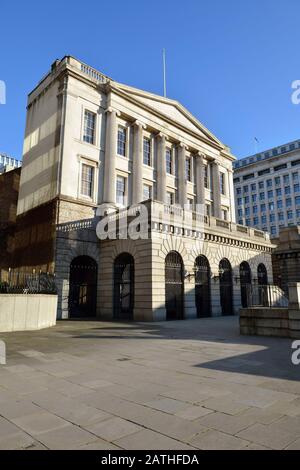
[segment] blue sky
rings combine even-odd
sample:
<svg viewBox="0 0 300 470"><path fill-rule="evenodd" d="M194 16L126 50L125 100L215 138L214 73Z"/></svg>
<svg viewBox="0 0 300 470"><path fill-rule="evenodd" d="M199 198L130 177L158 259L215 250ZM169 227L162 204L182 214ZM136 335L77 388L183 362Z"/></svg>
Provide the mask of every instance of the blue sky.
<svg viewBox="0 0 300 470"><path fill-rule="evenodd" d="M254 153L254 137L259 138L258 151L300 138L300 107L291 103L291 83L300 78L300 1L296 0L164 0L95 1L53 0L42 8L43 2L32 0L22 1L2 0L0 8L1 26L0 79L5 81L7 89L7 105L0 105L0 150L20 159L22 152L26 107L26 97L54 60L69 54L77 57L118 81L159 94L163 92L162 67L162 47L167 49L167 77L168 97L177 99L185 106L222 141L227 144L238 158Z"/></svg>

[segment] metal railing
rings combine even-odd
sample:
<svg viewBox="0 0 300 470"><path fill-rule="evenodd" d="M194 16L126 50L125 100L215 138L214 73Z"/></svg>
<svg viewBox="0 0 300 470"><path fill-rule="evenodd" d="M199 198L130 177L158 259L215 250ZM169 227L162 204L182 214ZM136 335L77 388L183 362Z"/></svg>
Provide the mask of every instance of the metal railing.
<svg viewBox="0 0 300 470"><path fill-rule="evenodd" d="M284 308L288 308L289 300L285 292L277 286L273 285L269 285L249 284L246 286L247 292L247 303L248 307L255 307L278 308L282 307Z"/></svg>
<svg viewBox="0 0 300 470"><path fill-rule="evenodd" d="M22 271L13 271L11 270L7 272L1 272L0 277L0 294L57 294L56 280L54 274L40 272L38 273L30 273Z"/></svg>

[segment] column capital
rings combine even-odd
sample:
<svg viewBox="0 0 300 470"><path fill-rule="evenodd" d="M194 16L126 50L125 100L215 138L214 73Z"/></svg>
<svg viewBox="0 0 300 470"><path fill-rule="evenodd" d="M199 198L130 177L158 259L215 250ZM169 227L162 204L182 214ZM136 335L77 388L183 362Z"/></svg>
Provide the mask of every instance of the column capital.
<svg viewBox="0 0 300 470"><path fill-rule="evenodd" d="M178 144L179 149L180 148L186 150L188 149L188 147L185 143L181 142Z"/></svg>
<svg viewBox="0 0 300 470"><path fill-rule="evenodd" d="M119 117L121 116L121 112L117 110L110 106L111 107L108 107L105 111L105 113L114 113Z"/></svg>
<svg viewBox="0 0 300 470"><path fill-rule="evenodd" d="M145 129L144 130L148 127L145 124L138 120L136 120L133 124L133 126L137 127L141 129Z"/></svg>
<svg viewBox="0 0 300 470"><path fill-rule="evenodd" d="M156 136L161 139L169 140L168 139L168 138L163 132L159 132Z"/></svg>

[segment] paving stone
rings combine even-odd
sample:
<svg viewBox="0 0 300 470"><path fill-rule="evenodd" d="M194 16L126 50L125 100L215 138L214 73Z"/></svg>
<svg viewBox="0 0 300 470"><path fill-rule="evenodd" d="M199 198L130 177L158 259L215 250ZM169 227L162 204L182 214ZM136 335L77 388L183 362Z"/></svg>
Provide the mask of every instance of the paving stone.
<svg viewBox="0 0 300 470"><path fill-rule="evenodd" d="M112 418L107 420L91 425L84 427L89 431L99 437L110 442L116 441L122 437L138 432L142 428L137 425L123 419L119 418Z"/></svg>
<svg viewBox="0 0 300 470"><path fill-rule="evenodd" d="M162 411L166 413L174 414L179 411L186 409L186 403L177 400L166 398L162 398L162 399L151 401L146 403L145 405L151 408Z"/></svg>
<svg viewBox="0 0 300 470"><path fill-rule="evenodd" d="M298 439L291 444L286 447L285 450L300 450L300 439Z"/></svg>
<svg viewBox="0 0 300 470"><path fill-rule="evenodd" d="M193 446L183 443L157 433L150 430L142 430L142 431L120 439L114 442L121 448L128 450L192 450L196 449Z"/></svg>
<svg viewBox="0 0 300 470"><path fill-rule="evenodd" d="M13 422L22 429L31 435L38 435L41 433L54 430L63 427L67 426L67 422L64 420L52 414L45 412L39 412L39 413L28 415L18 418L11 419Z"/></svg>
<svg viewBox="0 0 300 470"><path fill-rule="evenodd" d="M208 432L201 434L191 441L191 445L196 447L202 450L239 450L245 448L249 443L248 441L217 431L208 431Z"/></svg>
<svg viewBox="0 0 300 470"><path fill-rule="evenodd" d="M97 437L90 433L85 430L73 425L67 425L65 427L48 432L40 434L38 437L39 441L41 442L50 449L57 450L63 449L64 450L77 450L80 446L97 441Z"/></svg>
<svg viewBox="0 0 300 470"><path fill-rule="evenodd" d="M205 416L215 412L201 406L190 406L185 409L178 412L175 415L184 419L192 421L204 416Z"/></svg>
<svg viewBox="0 0 300 470"><path fill-rule="evenodd" d="M235 415L244 411L248 409L249 407L245 405L244 405L230 397L226 396L224 397L213 398L202 402L202 406L209 409L233 415Z"/></svg>
<svg viewBox="0 0 300 470"><path fill-rule="evenodd" d="M8 400L0 403L0 416L4 417L8 419L18 418L30 414L38 413L42 410L40 408L29 401L23 399L19 400Z"/></svg>
<svg viewBox="0 0 300 470"><path fill-rule="evenodd" d="M18 450L29 449L33 448L36 442L32 437L25 433L21 431L20 431L10 435L0 437L0 450Z"/></svg>
<svg viewBox="0 0 300 470"><path fill-rule="evenodd" d="M240 431L247 428L251 425L255 423L255 420L251 417L247 417L239 415L240 416L234 416L222 413L217 412L199 419L198 422L205 427L210 428L234 435Z"/></svg>
<svg viewBox="0 0 300 470"><path fill-rule="evenodd" d="M297 437L290 433L281 429L277 429L276 423L272 423L274 424L268 425L255 424L237 434L238 436L249 441L268 447L272 449L277 450L283 449L296 440Z"/></svg>

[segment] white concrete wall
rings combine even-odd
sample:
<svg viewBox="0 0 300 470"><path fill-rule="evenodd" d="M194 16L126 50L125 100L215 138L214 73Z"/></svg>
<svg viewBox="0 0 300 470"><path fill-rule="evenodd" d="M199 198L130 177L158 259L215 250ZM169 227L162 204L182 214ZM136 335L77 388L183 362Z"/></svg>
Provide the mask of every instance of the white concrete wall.
<svg viewBox="0 0 300 470"><path fill-rule="evenodd" d="M12 294L0 294L0 332L26 331L35 330L52 327L56 324L57 302L57 295L34 295Z"/></svg>

